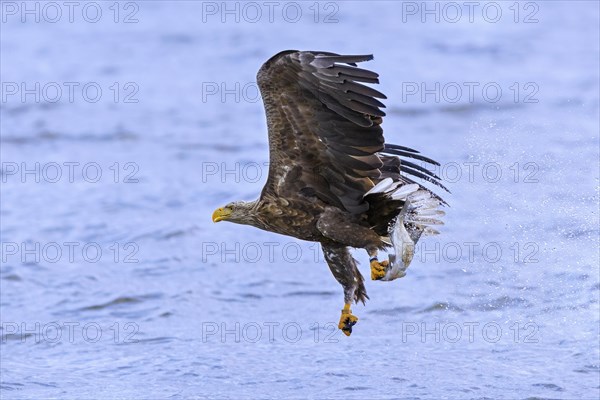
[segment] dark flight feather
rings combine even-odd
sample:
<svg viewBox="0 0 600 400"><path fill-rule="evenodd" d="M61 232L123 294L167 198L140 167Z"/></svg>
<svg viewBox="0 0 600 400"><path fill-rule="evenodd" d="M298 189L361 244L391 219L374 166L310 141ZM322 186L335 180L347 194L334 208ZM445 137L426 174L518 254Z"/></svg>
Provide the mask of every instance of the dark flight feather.
<svg viewBox="0 0 600 400"><path fill-rule="evenodd" d="M412 182L404 173L442 187L439 177L424 167L397 157L419 160L434 165L440 165L412 148L385 143L381 126L384 105L379 99L386 99L384 94L363 83L379 83L378 73L355 66L359 63L373 59L372 55L340 55L328 52L306 51L285 51L271 58L259 70L257 79L265 106L269 131L270 160L269 175L261 196L307 199L303 194L309 193L327 204L352 214L359 214L369 209L369 204L363 197L374 185L386 177Z"/></svg>

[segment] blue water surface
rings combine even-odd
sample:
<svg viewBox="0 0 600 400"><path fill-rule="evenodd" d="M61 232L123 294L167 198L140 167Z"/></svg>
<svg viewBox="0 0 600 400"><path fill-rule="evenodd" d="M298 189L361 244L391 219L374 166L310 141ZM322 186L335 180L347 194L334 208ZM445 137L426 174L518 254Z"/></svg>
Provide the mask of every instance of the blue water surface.
<svg viewBox="0 0 600 400"><path fill-rule="evenodd" d="M1 47L1 157L2 161L0 302L1 310L1 395L3 399L182 398L596 399L600 396L599 325L598 135L599 131L599 5L593 1L481 2L471 6L460 3L372 1L241 3L174 1L101 2L69 8L62 3L2 2ZM452 193L446 196L450 204L440 236L422 238L407 276L394 282L366 282L370 301L352 308L360 320L349 339L335 329L344 297L316 245L238 225L211 222L212 210L230 201L256 199L267 177L268 149L264 112L255 82L257 69L271 56L284 49L320 50L376 56L363 66L381 74L378 89L386 94L385 140L420 150L442 164L437 170ZM367 279L370 271L364 250L354 252Z"/></svg>

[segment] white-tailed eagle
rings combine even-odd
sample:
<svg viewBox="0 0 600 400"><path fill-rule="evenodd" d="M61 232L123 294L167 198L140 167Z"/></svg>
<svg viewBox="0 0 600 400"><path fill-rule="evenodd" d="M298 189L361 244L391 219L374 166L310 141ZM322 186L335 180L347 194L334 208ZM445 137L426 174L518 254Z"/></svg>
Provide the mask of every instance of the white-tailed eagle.
<svg viewBox="0 0 600 400"><path fill-rule="evenodd" d="M382 129L383 105L379 99L385 99L384 94L362 83L378 84L378 73L356 67L356 63L371 60L373 55L340 55L328 52L288 50L275 55L260 67L257 79L266 111L270 153L269 176L258 200L250 202L234 202L216 210L211 217L215 223L222 220L253 226L264 230L320 243L327 262L336 280L343 286L345 303L338 327L348 336L358 319L350 310L351 302L366 301L367 296L362 276L348 247L365 249L370 257L371 279L389 281L403 276L413 256L416 243L423 233L437 233L432 227L441 223L438 218L444 214L439 208L446 204L440 197L413 179L428 181L444 189L436 175L423 165L440 165L411 148L385 143ZM389 249L389 261L377 261L378 250Z"/></svg>

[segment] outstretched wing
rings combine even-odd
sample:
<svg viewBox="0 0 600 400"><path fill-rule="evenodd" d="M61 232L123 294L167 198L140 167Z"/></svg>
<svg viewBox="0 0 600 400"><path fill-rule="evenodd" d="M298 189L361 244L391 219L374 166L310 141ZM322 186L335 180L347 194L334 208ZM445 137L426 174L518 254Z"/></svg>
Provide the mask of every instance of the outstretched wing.
<svg viewBox="0 0 600 400"><path fill-rule="evenodd" d="M361 83L378 83L378 74L356 67L355 63L373 59L371 55L341 55L325 52L299 51L285 51L274 56L263 65L258 73L257 79L266 111L269 136L270 158L269 176L261 196L272 195L282 197L315 196L328 204L355 213L365 212L369 207L362 197L381 177L382 158L376 153L384 149L384 137L380 125L385 114L380 108L386 107L377 99L386 99L383 94Z"/></svg>

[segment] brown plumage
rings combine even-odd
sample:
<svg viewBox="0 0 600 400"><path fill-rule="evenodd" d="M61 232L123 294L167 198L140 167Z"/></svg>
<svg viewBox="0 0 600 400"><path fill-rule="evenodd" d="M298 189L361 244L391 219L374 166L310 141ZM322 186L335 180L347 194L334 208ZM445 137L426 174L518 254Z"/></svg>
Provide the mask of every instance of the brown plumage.
<svg viewBox="0 0 600 400"><path fill-rule="evenodd" d="M443 188L437 176L422 166L399 157L410 158L429 164L440 165L411 148L386 144L381 126L384 106L378 99L386 99L384 95L363 83L378 83L378 74L357 67L356 63L371 60L371 55L347 56L326 52L289 50L275 55L260 67L257 77L267 116L270 157L269 175L259 199L253 202L235 202L215 211L213 221L227 220L310 241L320 242L328 264L334 276L343 287L345 303L365 301L367 296L362 277L347 247L365 248L376 264L377 251L393 245L402 254L403 264L391 275L379 276L373 279L391 280L401 275L412 257L398 242L404 246L409 242L414 245L423 232L435 232L428 226L439 223L433 216L443 214L436 208L445 203L439 197L415 182L408 175L425 180ZM392 266L384 263L378 263L386 274ZM348 335L353 325L343 327L339 325Z"/></svg>

